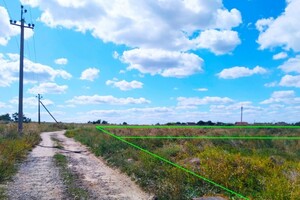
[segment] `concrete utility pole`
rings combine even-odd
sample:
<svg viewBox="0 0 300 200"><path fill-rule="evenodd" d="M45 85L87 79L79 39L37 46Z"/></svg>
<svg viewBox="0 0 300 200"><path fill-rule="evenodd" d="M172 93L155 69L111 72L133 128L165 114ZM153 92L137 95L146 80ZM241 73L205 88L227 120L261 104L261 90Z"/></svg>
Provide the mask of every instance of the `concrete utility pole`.
<svg viewBox="0 0 300 200"><path fill-rule="evenodd" d="M241 106L241 124L243 121L243 106Z"/></svg>
<svg viewBox="0 0 300 200"><path fill-rule="evenodd" d="M39 93L37 97L38 99L38 122L40 125L40 105L41 101L39 101L43 98L42 97Z"/></svg>
<svg viewBox="0 0 300 200"><path fill-rule="evenodd" d="M28 11L22 6L21 7L21 21L20 19L21 24L17 24L17 21L15 20L10 20L10 24L12 25L19 26L21 30L20 41L20 63L19 82L19 101L18 120L18 130L19 134L22 134L23 130L23 67L24 49L24 28L28 28L32 29L34 28L34 24L30 24L26 25L25 22L25 20L22 15Z"/></svg>

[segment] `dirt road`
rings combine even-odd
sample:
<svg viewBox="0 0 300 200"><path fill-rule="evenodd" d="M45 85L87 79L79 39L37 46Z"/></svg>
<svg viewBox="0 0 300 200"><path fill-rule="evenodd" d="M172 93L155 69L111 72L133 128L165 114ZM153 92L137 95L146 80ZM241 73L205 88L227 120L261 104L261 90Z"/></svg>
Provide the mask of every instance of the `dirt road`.
<svg viewBox="0 0 300 200"><path fill-rule="evenodd" d="M88 199L113 200L147 200L152 199L151 195L145 193L128 177L115 170L108 167L102 159L97 157L90 153L86 147L71 139L64 136L64 131L60 131L56 132L41 133L42 141L30 154L25 162L20 167L19 171L14 177L12 182L8 183L8 199L43 199L47 200L54 199L70 199L67 194L66 189L68 186L64 184L59 172L59 170L55 165L53 157L56 153L60 153L64 155L68 158L68 166L72 173L76 174L76 177L80 177L76 181L78 185L79 185L87 191L89 196ZM51 138L55 138L63 148L60 149L54 148L54 143Z"/></svg>

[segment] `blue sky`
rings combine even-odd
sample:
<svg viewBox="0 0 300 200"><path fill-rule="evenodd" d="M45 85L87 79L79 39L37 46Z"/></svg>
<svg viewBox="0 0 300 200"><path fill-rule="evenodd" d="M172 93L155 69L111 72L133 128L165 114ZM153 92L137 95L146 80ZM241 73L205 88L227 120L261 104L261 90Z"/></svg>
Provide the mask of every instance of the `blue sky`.
<svg viewBox="0 0 300 200"><path fill-rule="evenodd" d="M43 102L59 121L68 122L85 122L100 119L113 123L150 124L172 122L212 121L235 122L240 120L240 107L244 106L244 122L298 122L300 114L300 14L298 10L300 6L300 0L243 0L237 1L223 0L112 0L108 1L102 0L0 0L0 114L15 113L18 109L19 28L9 25L9 19L20 20L20 5L23 4L28 11L25 15L26 22L35 24L35 31L25 30L25 57L24 114L37 121L37 100L35 96L39 93L43 96ZM53 121L43 109L41 121Z"/></svg>

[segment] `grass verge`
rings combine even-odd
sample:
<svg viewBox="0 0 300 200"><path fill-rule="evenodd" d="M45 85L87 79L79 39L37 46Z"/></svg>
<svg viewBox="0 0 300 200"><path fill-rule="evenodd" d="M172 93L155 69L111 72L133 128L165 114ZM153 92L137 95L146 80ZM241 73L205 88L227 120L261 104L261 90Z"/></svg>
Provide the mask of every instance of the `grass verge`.
<svg viewBox="0 0 300 200"><path fill-rule="evenodd" d="M54 159L56 164L59 168L60 169L60 173L62 176L64 183L67 187L67 191L68 195L71 199L78 200L88 199L89 196L88 195L87 191L79 187L78 186L76 183L77 178L76 175L71 172L67 165L68 165L68 162L66 156L63 155L58 153L54 155Z"/></svg>

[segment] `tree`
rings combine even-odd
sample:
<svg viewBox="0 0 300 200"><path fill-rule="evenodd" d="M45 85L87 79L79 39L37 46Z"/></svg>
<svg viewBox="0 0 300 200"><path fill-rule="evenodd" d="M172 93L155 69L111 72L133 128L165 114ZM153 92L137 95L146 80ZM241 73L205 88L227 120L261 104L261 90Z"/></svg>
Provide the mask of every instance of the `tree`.
<svg viewBox="0 0 300 200"><path fill-rule="evenodd" d="M8 114L0 115L0 121L12 121L12 120L9 114L7 113Z"/></svg>
<svg viewBox="0 0 300 200"><path fill-rule="evenodd" d="M103 119L102 124L108 124L108 122L104 120Z"/></svg>
<svg viewBox="0 0 300 200"><path fill-rule="evenodd" d="M128 125L127 122L123 122L123 125Z"/></svg>
<svg viewBox="0 0 300 200"><path fill-rule="evenodd" d="M18 122L18 113L17 112L12 115L13 121ZM27 123L31 122L31 119L26 117L23 113L23 122Z"/></svg>

